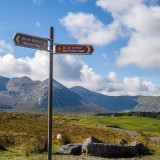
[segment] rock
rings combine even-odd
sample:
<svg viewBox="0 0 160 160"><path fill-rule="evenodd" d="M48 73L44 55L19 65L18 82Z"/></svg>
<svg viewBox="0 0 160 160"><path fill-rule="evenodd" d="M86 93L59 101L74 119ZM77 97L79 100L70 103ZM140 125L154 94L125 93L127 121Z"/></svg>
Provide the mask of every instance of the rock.
<svg viewBox="0 0 160 160"><path fill-rule="evenodd" d="M136 141L131 144L130 146L128 145L115 145L105 144L101 141L93 137L89 137L91 138L87 138L83 144L82 148L82 152L85 152L87 154L92 154L93 156L108 157L133 157L139 155L144 155L148 153L148 149L145 148L142 143Z"/></svg>
<svg viewBox="0 0 160 160"><path fill-rule="evenodd" d="M60 148L59 154L70 155L70 154L75 155L80 155L82 152L82 143L78 143L76 144L72 144L62 145Z"/></svg>
<svg viewBox="0 0 160 160"><path fill-rule="evenodd" d="M146 148L145 148L143 144L137 141L135 141L130 145L133 146L138 153L138 155L145 155L149 153L149 150Z"/></svg>
<svg viewBox="0 0 160 160"><path fill-rule="evenodd" d="M126 157L130 156L127 154L129 153L128 150L129 150L128 146L117 145L113 145L101 143L89 143L88 147L87 148L88 153L92 154L93 156L106 157L113 157L111 158L115 157L113 158L119 157L117 158L122 157Z"/></svg>
<svg viewBox="0 0 160 160"><path fill-rule="evenodd" d="M86 149L88 149L88 145L93 142L96 143L104 143L102 141L94 137L90 137L86 139L82 146L82 152L86 153L87 154L88 154L88 150Z"/></svg>

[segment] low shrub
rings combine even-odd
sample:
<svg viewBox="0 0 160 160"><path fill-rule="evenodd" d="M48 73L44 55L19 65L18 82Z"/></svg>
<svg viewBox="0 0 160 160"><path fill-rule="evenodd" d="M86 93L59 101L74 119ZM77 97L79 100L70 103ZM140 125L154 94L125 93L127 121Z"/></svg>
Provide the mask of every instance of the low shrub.
<svg viewBox="0 0 160 160"><path fill-rule="evenodd" d="M14 144L14 137L10 135L0 135L0 149L2 150L6 150L9 144Z"/></svg>
<svg viewBox="0 0 160 160"><path fill-rule="evenodd" d="M64 145L72 143L71 142L71 141L70 137L65 133L60 134L62 135L62 140L60 142L60 146Z"/></svg>
<svg viewBox="0 0 160 160"><path fill-rule="evenodd" d="M0 149L2 150L6 150L7 144L7 138L4 136L0 136Z"/></svg>
<svg viewBox="0 0 160 160"><path fill-rule="evenodd" d="M25 155L28 156L29 156L30 153L34 153L37 154L47 151L47 147L48 139L47 137L41 137L40 136L30 139L30 141L26 142L23 146Z"/></svg>

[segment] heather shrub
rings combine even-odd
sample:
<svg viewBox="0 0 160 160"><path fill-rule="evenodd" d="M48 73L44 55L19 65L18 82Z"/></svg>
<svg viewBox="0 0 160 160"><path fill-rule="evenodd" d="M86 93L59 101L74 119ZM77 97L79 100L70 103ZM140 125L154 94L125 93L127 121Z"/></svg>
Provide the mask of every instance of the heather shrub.
<svg viewBox="0 0 160 160"><path fill-rule="evenodd" d="M37 154L47 151L47 145L48 141L47 137L41 137L39 136L31 139L23 145L24 152L26 156L29 156L30 153L34 153Z"/></svg>
<svg viewBox="0 0 160 160"><path fill-rule="evenodd" d="M0 135L0 149L2 150L6 150L9 144L14 144L14 137L10 135L9 136L2 134L4 135Z"/></svg>
<svg viewBox="0 0 160 160"><path fill-rule="evenodd" d="M62 133L62 140L60 142L60 146L65 145L71 143L71 139L70 138L66 133Z"/></svg>

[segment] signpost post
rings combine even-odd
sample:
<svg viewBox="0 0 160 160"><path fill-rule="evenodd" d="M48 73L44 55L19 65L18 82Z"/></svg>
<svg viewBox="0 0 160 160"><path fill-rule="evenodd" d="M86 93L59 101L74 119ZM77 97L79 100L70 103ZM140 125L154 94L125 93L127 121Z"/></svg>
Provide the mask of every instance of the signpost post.
<svg viewBox="0 0 160 160"><path fill-rule="evenodd" d="M16 46L20 46L30 48L47 51L49 52L49 82L48 101L48 160L51 160L52 150L52 113L53 95L53 54L73 54L86 55L90 55L93 53L94 49L92 45L86 44L54 44L53 41L53 27L50 27L50 39L29 35L22 33L15 33L13 37L13 41ZM48 49L48 41L50 41L49 51Z"/></svg>
<svg viewBox="0 0 160 160"><path fill-rule="evenodd" d="M51 160L52 150L52 104L53 98L52 100L53 96L53 27L50 27L50 45L49 50L50 48L49 63L49 84L48 99L48 160Z"/></svg>

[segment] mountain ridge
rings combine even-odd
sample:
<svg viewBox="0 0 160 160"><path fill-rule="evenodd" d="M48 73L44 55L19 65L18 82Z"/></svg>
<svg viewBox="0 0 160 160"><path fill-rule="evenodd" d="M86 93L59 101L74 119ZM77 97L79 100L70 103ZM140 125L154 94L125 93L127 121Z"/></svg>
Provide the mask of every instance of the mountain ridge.
<svg viewBox="0 0 160 160"><path fill-rule="evenodd" d="M37 113L47 113L48 107L48 79L47 79L43 81L34 81L29 78L24 76L25 77L16 77L8 79L7 80L2 82L1 85L3 89L4 90L0 90L0 107L4 109L4 105L8 105L14 109L8 111L24 112ZM82 97L69 89L53 79L53 113L85 113L88 111L92 114L100 112L109 112L108 110L98 106L86 100ZM5 84L6 89L4 89L4 82ZM5 79L5 77L2 78Z"/></svg>
<svg viewBox="0 0 160 160"><path fill-rule="evenodd" d="M135 99L139 98L137 97L139 96L110 96L95 92L89 90L79 86L75 86L77 87L72 87L71 90L80 95L84 98L88 100L93 103L97 104L97 105L108 109L117 112L127 110L133 110L136 105L138 104Z"/></svg>
<svg viewBox="0 0 160 160"><path fill-rule="evenodd" d="M57 81L53 79L53 113L78 113L83 114L87 112L92 114L97 113L102 113L114 111L115 112L131 111L144 112L142 111L151 112L160 112L160 96L155 97L151 96L110 96L88 90L88 89L78 86L70 88L70 89L61 84ZM0 110L3 110L19 112L42 113L47 113L48 105L48 79L41 81L34 81L28 77L19 77L9 78L0 76Z"/></svg>
<svg viewBox="0 0 160 160"><path fill-rule="evenodd" d="M94 92L80 86L76 86L69 89L80 95L84 98L93 103L104 108L106 108L115 112L130 111L135 111L140 112L138 111L145 112L159 112L160 110L160 96L155 97L153 96L115 96L110 96L104 95L100 93Z"/></svg>

